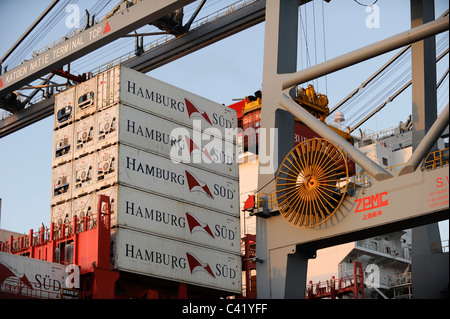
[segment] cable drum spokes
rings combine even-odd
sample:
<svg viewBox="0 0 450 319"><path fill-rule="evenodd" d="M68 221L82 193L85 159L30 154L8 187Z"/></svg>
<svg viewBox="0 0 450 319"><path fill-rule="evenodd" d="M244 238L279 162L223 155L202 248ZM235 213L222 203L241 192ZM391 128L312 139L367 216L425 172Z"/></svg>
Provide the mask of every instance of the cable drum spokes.
<svg viewBox="0 0 450 319"><path fill-rule="evenodd" d="M321 138L313 138L300 143L289 152L281 164L276 177L276 199L280 213L288 222L298 227L307 228L314 227L326 221L335 213L345 197L348 183L348 170L346 158L341 150L333 143Z"/></svg>

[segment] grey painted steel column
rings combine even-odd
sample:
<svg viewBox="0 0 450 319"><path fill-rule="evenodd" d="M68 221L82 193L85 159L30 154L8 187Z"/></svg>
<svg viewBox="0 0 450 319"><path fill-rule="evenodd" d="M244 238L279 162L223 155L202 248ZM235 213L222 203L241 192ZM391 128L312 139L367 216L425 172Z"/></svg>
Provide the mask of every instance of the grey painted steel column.
<svg viewBox="0 0 450 319"><path fill-rule="evenodd" d="M413 124L412 133L412 146L414 152L419 144L433 124L437 117L436 71L436 54L435 37L432 36L412 44L412 120ZM418 27L434 20L434 1L424 0L411 0L411 28Z"/></svg>
<svg viewBox="0 0 450 319"><path fill-rule="evenodd" d="M444 110L424 137L414 151L412 155L407 162L402 168L399 173L398 176L414 172L421 163L422 161L431 150L439 138L448 126L449 112L449 103Z"/></svg>
<svg viewBox="0 0 450 319"><path fill-rule="evenodd" d="M281 74L296 72L297 60L298 0L271 0L266 2L266 18L264 51L263 92L261 120L261 127L259 145L259 166L258 189L264 193L272 193L274 189L274 178L280 161L293 146L294 117L283 110L278 110L278 102L281 89ZM275 234L272 231L271 223L273 219L256 218L256 234L257 238L256 253L263 263L257 263L257 276L258 298L284 298L284 288L274 291L273 285L284 286L286 281L301 275L297 269L291 269L287 275L286 270L286 260L282 261L277 258L270 259L269 244ZM275 278L271 268L276 262L283 275ZM282 259L287 258L287 253L281 252ZM307 258L303 261L305 272L307 266ZM292 146L290 149L286 141L292 140ZM306 271L303 275L306 278Z"/></svg>
<svg viewBox="0 0 450 319"><path fill-rule="evenodd" d="M426 154L435 147L436 136L446 128L442 123L442 116L448 121L448 106L441 116L441 121L434 122L437 116L436 75L436 61L435 38L434 36L412 44L412 120L413 124L412 135L412 142L413 154L402 172L406 173L412 169L416 169ZM448 267L449 263L448 254L444 255L438 252L434 252L432 248L433 244L440 243L440 233L438 223L433 223L412 229L412 287L413 299L440 298L440 292L448 288ZM434 1L424 0L411 0L411 27L420 26L434 19Z"/></svg>
<svg viewBox="0 0 450 319"><path fill-rule="evenodd" d="M296 245L296 251L292 254L288 254L286 269L286 273L285 296L286 299L305 299L307 277L307 273L308 259L315 258L316 256L316 250L314 249L310 250L306 245ZM296 276L289 276L289 274L294 274L295 272Z"/></svg>

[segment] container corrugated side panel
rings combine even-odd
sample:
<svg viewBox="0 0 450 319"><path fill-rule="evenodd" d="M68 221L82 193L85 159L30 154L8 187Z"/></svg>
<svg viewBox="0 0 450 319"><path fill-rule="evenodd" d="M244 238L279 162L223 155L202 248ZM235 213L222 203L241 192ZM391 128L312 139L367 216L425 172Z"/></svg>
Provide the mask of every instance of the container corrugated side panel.
<svg viewBox="0 0 450 319"><path fill-rule="evenodd" d="M120 105L112 108L119 108L119 141L129 144L148 151L157 153L175 162L180 162L234 178L238 179L238 165L236 145L232 143L208 134L205 132L201 133L185 126L173 122L125 105Z"/></svg>
<svg viewBox="0 0 450 319"><path fill-rule="evenodd" d="M114 261L114 269L132 272L179 282L183 282L224 291L235 293L241 293L241 255L230 254L151 235L118 227L116 234Z"/></svg>
<svg viewBox="0 0 450 319"><path fill-rule="evenodd" d="M201 131L209 129L210 133L236 143L236 137L233 131L237 126L237 115L236 111L232 109L164 82L157 80L139 72L123 67L120 72L120 101L152 113L158 116L163 117L190 127L194 127Z"/></svg>
<svg viewBox="0 0 450 319"><path fill-rule="evenodd" d="M124 145L119 145L118 168L118 183L137 188L164 196L196 205L220 211L230 215L239 216L239 181L232 179L190 166L181 163L175 164L166 158Z"/></svg>
<svg viewBox="0 0 450 319"><path fill-rule="evenodd" d="M240 254L240 225L239 218L194 206L179 201L173 200L127 187L119 186L117 197L117 214L118 222L119 227L133 228L143 232L155 234L159 236L173 238L173 239L217 249L224 250L236 254Z"/></svg>
<svg viewBox="0 0 450 319"><path fill-rule="evenodd" d="M120 66L116 66L104 72L100 73L97 77L97 87L98 91L97 98L97 110L101 111L103 109L111 106L119 101L119 96L120 74Z"/></svg>

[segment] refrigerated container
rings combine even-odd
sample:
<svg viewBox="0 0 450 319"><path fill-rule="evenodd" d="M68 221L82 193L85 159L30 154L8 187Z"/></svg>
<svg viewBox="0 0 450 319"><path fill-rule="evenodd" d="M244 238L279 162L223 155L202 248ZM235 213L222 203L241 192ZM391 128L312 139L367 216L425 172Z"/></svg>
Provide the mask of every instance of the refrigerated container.
<svg viewBox="0 0 450 319"><path fill-rule="evenodd" d="M97 76L81 83L76 86L75 107L75 119L78 120L82 118L90 115L97 111Z"/></svg>
<svg viewBox="0 0 450 319"><path fill-rule="evenodd" d="M119 227L116 232L114 247L114 257L113 268L124 271L205 287L237 294L241 293L241 256L186 243L124 228Z"/></svg>
<svg viewBox="0 0 450 319"><path fill-rule="evenodd" d="M75 198L91 192L95 189L96 186L97 172L96 168L97 164L97 158L94 153L89 155L85 156L73 161L73 184L72 197Z"/></svg>
<svg viewBox="0 0 450 319"><path fill-rule="evenodd" d="M177 164L171 162L170 159L125 145L118 145L118 174L117 181L121 184L157 194L164 197L172 198L199 206L224 212L230 214L230 212L239 210L239 181L233 178L220 175L181 163Z"/></svg>
<svg viewBox="0 0 450 319"><path fill-rule="evenodd" d="M55 96L54 121L54 129L64 126L73 122L75 118L74 113L75 115L75 87L72 87L59 94Z"/></svg>
<svg viewBox="0 0 450 319"><path fill-rule="evenodd" d="M50 222L52 222L56 224L56 225L60 225L71 221L73 217L72 212L72 202L73 201L69 200L68 201L57 204L51 207L51 213Z"/></svg>
<svg viewBox="0 0 450 319"><path fill-rule="evenodd" d="M72 187L73 189L72 182L72 162L68 162L70 163L63 164L59 166L52 169L52 184L51 201L51 205L57 204L72 199Z"/></svg>
<svg viewBox="0 0 450 319"><path fill-rule="evenodd" d="M237 209L234 216L221 213L210 209L206 209L189 204L180 201L159 196L120 185L117 188L117 224L121 227L132 228L140 231L189 243L193 243L215 249L222 250L237 254L240 254L240 228L239 213Z"/></svg>
<svg viewBox="0 0 450 319"><path fill-rule="evenodd" d="M237 115L236 111L218 103L153 78L132 69L121 67L120 72L120 95L119 99L121 103L130 105L138 108L142 110L170 120L202 131L206 129L210 130L210 133L225 139L235 142L235 134L231 131L237 127Z"/></svg>
<svg viewBox="0 0 450 319"><path fill-rule="evenodd" d="M54 167L68 162L73 159L74 145L74 133L73 135L74 127L73 123L68 125L60 128L54 131L53 138L53 144L52 167Z"/></svg>
<svg viewBox="0 0 450 319"><path fill-rule="evenodd" d="M96 141L96 118L95 114L80 120L75 123L74 134L74 139L75 145L73 158L77 158L84 155L92 153L97 148Z"/></svg>
<svg viewBox="0 0 450 319"><path fill-rule="evenodd" d="M96 143L97 149L103 148L118 142L118 130L119 106L120 105L116 104L105 109L97 113L97 122L96 139Z"/></svg>
<svg viewBox="0 0 450 319"><path fill-rule="evenodd" d="M175 163L182 162L237 179L238 175L237 145L229 141L217 137L208 133L208 131L200 132L193 129L129 106L122 104L117 104L97 113L98 130L97 134L98 140L96 149L100 149L116 143L124 143L134 147L158 154L168 158Z"/></svg>
<svg viewBox="0 0 450 319"><path fill-rule="evenodd" d="M119 102L120 80L120 73L121 67L117 66L99 74L97 77L97 110L99 111L112 105Z"/></svg>
<svg viewBox="0 0 450 319"><path fill-rule="evenodd" d="M94 153L95 161L94 165L96 169L95 176L95 186L97 189L109 186L114 184L118 182L118 178L117 174L118 170L118 162L117 158L118 154L118 145L112 145L112 146L102 149Z"/></svg>
<svg viewBox="0 0 450 319"><path fill-rule="evenodd" d="M105 195L109 197L110 203L111 227L115 227L117 224L117 191L118 187L119 186L116 185L98 190L94 193L95 199L95 208L97 212L98 204L98 200L100 195ZM102 213L106 213L106 206L103 201L101 205L101 211Z"/></svg>

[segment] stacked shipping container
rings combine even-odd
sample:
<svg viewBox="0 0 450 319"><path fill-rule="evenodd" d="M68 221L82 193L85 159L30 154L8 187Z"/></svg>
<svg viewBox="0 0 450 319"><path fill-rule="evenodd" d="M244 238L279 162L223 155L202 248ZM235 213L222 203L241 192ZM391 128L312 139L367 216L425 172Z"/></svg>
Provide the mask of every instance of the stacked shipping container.
<svg viewBox="0 0 450 319"><path fill-rule="evenodd" d="M241 274L237 146L235 138L236 112L221 105L151 78L138 72L120 66L111 69L58 95L55 100L55 118L54 135L51 222L60 223L70 220L75 215L81 217L95 212L98 195L105 194L111 198L112 221L115 231L114 268L137 273L204 286L238 294L241 288Z"/></svg>

